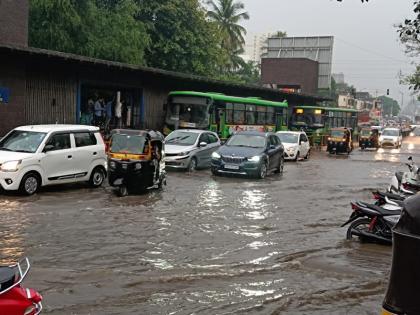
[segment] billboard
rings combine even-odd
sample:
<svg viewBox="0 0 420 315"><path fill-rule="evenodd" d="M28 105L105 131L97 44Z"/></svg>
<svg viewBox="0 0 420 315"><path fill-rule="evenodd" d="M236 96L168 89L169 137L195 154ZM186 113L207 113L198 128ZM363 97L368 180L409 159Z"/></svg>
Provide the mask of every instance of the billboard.
<svg viewBox="0 0 420 315"><path fill-rule="evenodd" d="M263 58L307 58L319 62L319 68L318 89L326 89L330 88L331 83L334 36L319 36L317 37L282 37L284 38L273 37L268 39Z"/></svg>

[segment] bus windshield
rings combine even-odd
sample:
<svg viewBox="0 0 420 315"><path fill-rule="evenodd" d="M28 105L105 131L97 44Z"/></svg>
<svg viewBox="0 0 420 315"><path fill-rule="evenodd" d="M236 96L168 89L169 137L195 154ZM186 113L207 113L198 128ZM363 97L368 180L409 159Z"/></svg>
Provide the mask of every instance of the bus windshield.
<svg viewBox="0 0 420 315"><path fill-rule="evenodd" d="M175 129L180 128L187 128L208 129L209 125L209 116L207 103L205 98L196 100L198 101L194 101L195 98L188 99L179 97L180 98L174 98L172 103L168 104L168 109L166 117L166 123L171 126L175 126Z"/></svg>

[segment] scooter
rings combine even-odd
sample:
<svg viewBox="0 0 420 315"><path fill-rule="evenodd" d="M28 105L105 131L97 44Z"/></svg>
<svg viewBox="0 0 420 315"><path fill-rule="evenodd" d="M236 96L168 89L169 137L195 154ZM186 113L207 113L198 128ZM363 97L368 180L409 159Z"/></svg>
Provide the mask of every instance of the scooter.
<svg viewBox="0 0 420 315"><path fill-rule="evenodd" d="M388 192L397 194L400 193L411 195L415 194L415 193L420 191L420 169L414 162L411 156L407 159L411 162L406 164L409 169L409 172L402 172L400 171L395 173L391 180L391 183L388 189Z"/></svg>
<svg viewBox="0 0 420 315"><path fill-rule="evenodd" d="M41 313L42 309L42 297L36 290L22 287L22 282L29 272L30 266L28 258L26 258L14 265L0 267L0 315L37 315Z"/></svg>
<svg viewBox="0 0 420 315"><path fill-rule="evenodd" d="M392 229L398 221L403 207L387 205L389 209L372 204L365 203L360 201L358 202L352 202L351 205L353 211L348 221L347 221L340 227L343 227L349 224L350 225L347 231L347 239L352 239L355 235L362 241L367 241L385 244L392 244Z"/></svg>
<svg viewBox="0 0 420 315"><path fill-rule="evenodd" d="M405 199L412 195L396 194L395 194L387 192L374 191L372 193L375 200L375 205L379 206L383 206L388 204L391 205L395 206L402 207Z"/></svg>

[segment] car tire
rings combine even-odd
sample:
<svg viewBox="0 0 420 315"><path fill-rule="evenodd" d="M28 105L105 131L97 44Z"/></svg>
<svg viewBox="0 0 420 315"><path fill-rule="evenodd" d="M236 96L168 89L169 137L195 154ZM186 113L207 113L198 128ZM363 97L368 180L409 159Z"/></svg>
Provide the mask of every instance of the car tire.
<svg viewBox="0 0 420 315"><path fill-rule="evenodd" d="M97 188L101 187L105 180L105 173L102 168L98 167L96 167L92 172L91 176L89 180L89 185L93 188Z"/></svg>
<svg viewBox="0 0 420 315"><path fill-rule="evenodd" d="M260 167L258 171L257 177L260 179L264 179L267 175L268 169L268 163L266 161L262 161L264 162L260 165Z"/></svg>
<svg viewBox="0 0 420 315"><path fill-rule="evenodd" d="M300 152L298 151L294 160L295 162L298 161L300 154Z"/></svg>
<svg viewBox="0 0 420 315"><path fill-rule="evenodd" d="M304 158L306 160L308 160L310 156L310 150L308 150L308 152Z"/></svg>
<svg viewBox="0 0 420 315"><path fill-rule="evenodd" d="M193 172L196 171L197 167L197 159L194 157L192 157L188 166L188 170L189 172Z"/></svg>
<svg viewBox="0 0 420 315"><path fill-rule="evenodd" d="M279 161L279 165L275 172L275 173L282 174L283 174L284 168L284 157L280 157Z"/></svg>
<svg viewBox="0 0 420 315"><path fill-rule="evenodd" d="M41 180L39 176L35 173L28 173L23 176L23 177L20 184L19 191L23 194L29 196L34 194L38 191L41 184Z"/></svg>

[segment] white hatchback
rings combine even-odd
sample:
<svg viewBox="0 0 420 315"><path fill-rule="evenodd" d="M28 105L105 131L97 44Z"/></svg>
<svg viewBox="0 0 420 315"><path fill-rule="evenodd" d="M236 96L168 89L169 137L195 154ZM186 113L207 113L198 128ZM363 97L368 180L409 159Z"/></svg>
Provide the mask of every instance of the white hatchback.
<svg viewBox="0 0 420 315"><path fill-rule="evenodd" d="M379 138L379 145L382 147L390 146L391 147L400 148L402 145L402 141L403 141L402 137L402 133L400 129L398 128L385 128L382 132Z"/></svg>
<svg viewBox="0 0 420 315"><path fill-rule="evenodd" d="M308 159L310 154L310 144L306 133L301 131L297 132L293 131L280 131L276 133L280 139L284 147L284 154L285 160L293 160L297 161L299 158L303 158Z"/></svg>
<svg viewBox="0 0 420 315"><path fill-rule="evenodd" d="M11 191L18 190L27 195L35 194L41 186L79 182L85 181L90 183L92 187L98 187L102 185L106 176L107 159L105 149L105 145L97 127L76 125L35 125L19 127L11 131L0 140L0 186L5 190Z"/></svg>

